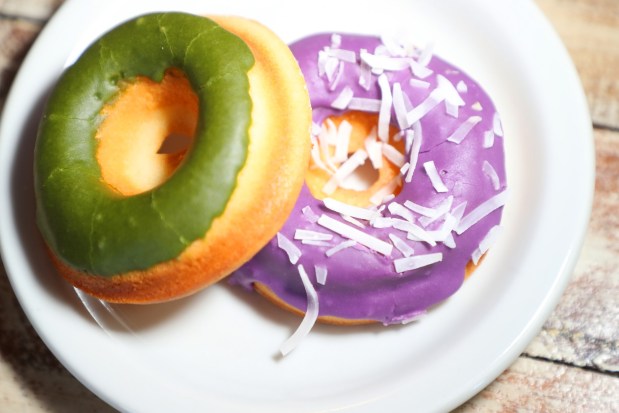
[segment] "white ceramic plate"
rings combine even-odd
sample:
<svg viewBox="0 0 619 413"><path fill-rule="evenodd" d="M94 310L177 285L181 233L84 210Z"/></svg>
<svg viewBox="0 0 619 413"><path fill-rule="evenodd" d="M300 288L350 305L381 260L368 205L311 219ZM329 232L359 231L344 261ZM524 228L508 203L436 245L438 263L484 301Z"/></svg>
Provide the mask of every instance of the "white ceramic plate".
<svg viewBox="0 0 619 413"><path fill-rule="evenodd" d="M152 0L115 1L68 0L44 30L20 70L6 104L0 131L0 236L4 263L18 298L35 328L60 361L92 391L120 410L136 412L203 411L223 412L406 411L438 411L452 409L481 390L509 365L537 333L568 282L587 225L593 190L594 160L590 122L578 77L560 41L531 1L423 0L338 2L323 0L309 2ZM275 356L279 346L297 326L299 318L280 312L257 297L222 284L178 302L146 307L110 306L79 296L53 272L34 223L32 168L34 139L43 101L63 68L98 34L120 21L145 11L172 9L215 14L236 14L260 19L288 42L318 31L342 31L368 33L406 32L422 45L433 40L436 53L455 63L479 80L493 96L504 123L511 200L505 210L503 238L460 292L418 323L399 328L369 327L344 329L318 325L300 347L283 360Z"/></svg>

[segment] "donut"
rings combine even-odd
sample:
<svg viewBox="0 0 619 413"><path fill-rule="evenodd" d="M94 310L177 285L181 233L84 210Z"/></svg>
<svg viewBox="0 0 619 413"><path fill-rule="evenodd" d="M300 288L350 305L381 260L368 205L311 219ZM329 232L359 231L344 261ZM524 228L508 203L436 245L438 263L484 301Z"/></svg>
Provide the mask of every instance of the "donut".
<svg viewBox="0 0 619 413"><path fill-rule="evenodd" d="M234 273L229 282L257 292L284 308L300 314L312 311L314 319L327 323L349 325L379 322L386 325L406 323L416 319L455 293L481 260L501 231L501 217L507 193L501 120L488 94L462 70L434 55L430 48L418 48L390 39L373 36L348 34L318 34L297 41L290 46L301 67L308 86L313 112L312 158L302 191L289 218L277 235L256 256Z"/></svg>
<svg viewBox="0 0 619 413"><path fill-rule="evenodd" d="M38 225L57 271L75 287L102 300L120 303L153 303L186 296L223 278L247 261L271 239L287 218L301 189L310 154L311 110L306 86L298 65L286 44L267 28L254 21L236 17L207 18L183 13L154 13L137 17L116 27L92 43L71 67L65 70L48 98L35 145L35 191ZM159 148L176 137L176 147L160 155Z"/></svg>

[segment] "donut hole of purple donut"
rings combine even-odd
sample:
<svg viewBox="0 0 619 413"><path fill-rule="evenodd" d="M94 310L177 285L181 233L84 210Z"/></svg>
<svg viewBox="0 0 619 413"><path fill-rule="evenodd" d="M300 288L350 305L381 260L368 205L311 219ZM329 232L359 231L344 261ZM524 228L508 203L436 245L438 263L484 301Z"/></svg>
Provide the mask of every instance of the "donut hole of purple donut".
<svg viewBox="0 0 619 413"><path fill-rule="evenodd" d="M355 206L366 207L382 202L383 193L390 192L386 196L397 195L401 188L400 167L382 153L381 146L388 145L394 157L404 157L404 142L395 138L399 131L396 127L391 126L389 135L393 137L387 142L381 142L376 133L377 115L356 111L347 111L340 115L327 117L321 126L321 130L313 144L315 152L306 175L306 183L313 196L319 200L330 198ZM377 201L376 196L382 198ZM387 189L391 185L391 190Z"/></svg>

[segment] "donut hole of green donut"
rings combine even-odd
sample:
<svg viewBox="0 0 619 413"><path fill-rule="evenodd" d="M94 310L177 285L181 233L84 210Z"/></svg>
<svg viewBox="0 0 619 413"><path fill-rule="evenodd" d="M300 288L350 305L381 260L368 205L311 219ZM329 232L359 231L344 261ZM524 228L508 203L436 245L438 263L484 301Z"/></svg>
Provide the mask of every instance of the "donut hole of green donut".
<svg viewBox="0 0 619 413"><path fill-rule="evenodd" d="M92 44L62 75L50 97L40 125L35 152L35 192L37 204L37 222L58 272L77 288L100 299L120 303L154 303L183 297L222 279L245 262L273 238L294 207L309 161L309 133L311 126L311 108L304 78L289 48L275 34L255 21L229 16L216 20L179 13L157 13L138 17L116 27ZM142 76L156 86L146 88L151 92L177 68L182 69L199 101L197 126L177 128L157 127L158 132L133 134L148 143L142 147L134 142L135 156L122 155L123 144L115 144L113 133L105 135L106 123L112 132L125 129L112 116L133 111L119 111L115 104L131 102L129 88L142 84ZM170 135L194 137L185 153L157 154ZM148 171L134 165L162 155L178 155L176 162L164 162ZM162 115L190 112L182 104L180 109L145 112L142 118L149 124ZM102 170L117 170L116 182ZM126 115L127 122L138 125L142 122ZM150 175L148 182L140 181L139 175Z"/></svg>
<svg viewBox="0 0 619 413"><path fill-rule="evenodd" d="M185 75L179 69L169 69L159 83L145 77L138 77L132 82L124 85L118 97L106 105L102 110L103 120L97 131L97 160L100 166L103 180L114 190L125 196L135 195L152 189L166 181L178 167L191 145L198 119L198 99Z"/></svg>

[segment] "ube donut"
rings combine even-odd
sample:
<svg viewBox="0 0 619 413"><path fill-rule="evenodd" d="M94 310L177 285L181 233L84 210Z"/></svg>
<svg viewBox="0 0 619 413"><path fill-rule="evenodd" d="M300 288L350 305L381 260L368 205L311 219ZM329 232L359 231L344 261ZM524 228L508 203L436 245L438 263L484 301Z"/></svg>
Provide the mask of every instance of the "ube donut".
<svg viewBox="0 0 619 413"><path fill-rule="evenodd" d="M286 309L303 314L310 307L320 321L344 324L375 322L391 324L411 321L456 292L499 233L501 215L506 196L506 180L501 123L491 99L476 82L459 69L429 52L372 36L320 34L292 43L291 49L299 62L308 86L313 109L314 141L313 158L304 187L288 220L275 238L251 260L233 275L232 281L257 291ZM354 166L367 169L369 163L379 163L382 153L382 165L373 185L355 189L347 188L343 179ZM343 135L348 143L347 156L337 158L338 147ZM359 138L352 136L360 130L364 144L358 145ZM376 128L368 133L370 118ZM384 165L397 171L390 176Z"/></svg>
<svg viewBox="0 0 619 413"><path fill-rule="evenodd" d="M212 19L181 13L156 13L139 17L118 26L94 42L61 77L48 100L36 142L35 179L38 224L57 269L71 284L98 298L112 302L143 303L163 301L187 295L221 279L253 256L279 229L291 211L302 184L309 155L308 135L311 124L311 110L303 77L288 47L266 28L253 21L231 17ZM191 144L175 153L156 153L169 135L181 135L192 140Z"/></svg>

